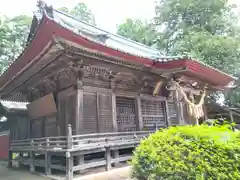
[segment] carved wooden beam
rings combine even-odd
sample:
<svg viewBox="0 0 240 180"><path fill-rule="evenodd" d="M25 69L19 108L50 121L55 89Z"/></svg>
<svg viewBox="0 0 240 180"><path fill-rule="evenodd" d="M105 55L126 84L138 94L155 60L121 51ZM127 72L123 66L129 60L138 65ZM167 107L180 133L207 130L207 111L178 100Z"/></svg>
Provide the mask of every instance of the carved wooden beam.
<svg viewBox="0 0 240 180"><path fill-rule="evenodd" d="M120 84L127 87L128 86L134 86L140 84L140 82L136 76L132 73L124 72L119 72L114 76L113 80L115 84Z"/></svg>
<svg viewBox="0 0 240 180"><path fill-rule="evenodd" d="M97 65L85 65L84 68L84 77L88 78L92 78L92 79L108 81L112 78L113 74L113 72L108 68Z"/></svg>
<svg viewBox="0 0 240 180"><path fill-rule="evenodd" d="M71 69L74 74L76 78L81 79L83 78L84 74L84 67L83 60L71 60L68 64L69 68Z"/></svg>

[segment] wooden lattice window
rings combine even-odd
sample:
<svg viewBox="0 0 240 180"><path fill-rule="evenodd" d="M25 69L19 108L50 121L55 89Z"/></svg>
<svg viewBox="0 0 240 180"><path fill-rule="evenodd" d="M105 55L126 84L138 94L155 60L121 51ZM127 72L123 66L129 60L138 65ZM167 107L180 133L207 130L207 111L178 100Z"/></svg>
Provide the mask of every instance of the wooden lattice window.
<svg viewBox="0 0 240 180"><path fill-rule="evenodd" d="M116 97L116 105L117 119L118 131L135 131L137 130L136 121L136 107L135 100L131 98L120 97Z"/></svg>
<svg viewBox="0 0 240 180"><path fill-rule="evenodd" d="M145 100L141 100L141 111L143 123L143 126L144 130L155 130L156 128L165 127L166 125L166 123L164 114L164 109L163 102L161 101L147 100L143 99Z"/></svg>

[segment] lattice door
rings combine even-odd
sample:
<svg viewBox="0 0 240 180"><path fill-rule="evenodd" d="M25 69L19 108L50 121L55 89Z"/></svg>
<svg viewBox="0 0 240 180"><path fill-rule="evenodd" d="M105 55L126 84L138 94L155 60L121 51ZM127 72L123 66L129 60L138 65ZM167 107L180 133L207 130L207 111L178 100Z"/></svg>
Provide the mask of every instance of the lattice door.
<svg viewBox="0 0 240 180"><path fill-rule="evenodd" d="M117 97L116 100L116 107L117 117L118 131L136 131L137 128L136 123L136 112L135 103L134 99L121 97Z"/></svg>
<svg viewBox="0 0 240 180"><path fill-rule="evenodd" d="M163 102L159 101L145 100L141 100L141 109L143 122L143 126L144 130L154 130L157 128L164 127L166 126L166 122L165 120L164 111Z"/></svg>

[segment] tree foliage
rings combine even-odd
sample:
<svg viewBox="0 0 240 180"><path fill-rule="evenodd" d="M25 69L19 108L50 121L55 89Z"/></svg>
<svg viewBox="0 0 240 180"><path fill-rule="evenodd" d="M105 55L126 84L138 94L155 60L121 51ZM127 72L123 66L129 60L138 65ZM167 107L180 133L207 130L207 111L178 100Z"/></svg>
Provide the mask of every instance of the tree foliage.
<svg viewBox="0 0 240 180"><path fill-rule="evenodd" d="M117 30L117 34L128 38L146 45L151 46L155 44L155 42L157 35L154 25L147 22L144 22L140 20L134 20L129 18L127 19L126 19L125 23L122 24L118 26Z"/></svg>
<svg viewBox="0 0 240 180"><path fill-rule="evenodd" d="M234 6L228 4L228 0L211 0L207 1L197 0L158 0L155 7L156 13L154 20L154 26L145 25L145 27L140 26L141 22L132 27L129 23L125 23L119 26L118 30L119 34L140 42L145 43L142 39L142 35L139 35L138 31L148 36L147 29L155 30L156 31L144 39L150 39L149 44L155 44L163 52L168 55L181 56L189 56L202 61L222 71L235 75L239 74L240 68L240 63L239 59L240 55L239 26L239 20L234 12ZM240 97L238 91L238 87L234 90L229 92L226 97L227 97L226 102L232 104L240 102Z"/></svg>
<svg viewBox="0 0 240 180"><path fill-rule="evenodd" d="M31 17L29 17L24 15L20 15L12 18L10 18L6 17L4 22L2 22L0 29L0 73L1 73L6 70L6 69L20 54L25 47L25 43L27 38L30 25L31 21Z"/></svg>
<svg viewBox="0 0 240 180"><path fill-rule="evenodd" d="M239 132L234 132L230 130L230 126L212 126L203 125L199 126L185 126L173 127L156 132L146 139L141 142L139 148L137 146L132 163L133 165L133 174L137 179L160 180L213 180L217 179L226 180L230 179L235 180L240 179L240 166L239 161L240 149Z"/></svg>
<svg viewBox="0 0 240 180"><path fill-rule="evenodd" d="M73 9L68 9L67 7L63 7L59 8L59 10L65 13L74 17L75 18L91 24L94 25L95 25L95 18L92 12L87 6L87 5L83 3L79 3L72 8Z"/></svg>

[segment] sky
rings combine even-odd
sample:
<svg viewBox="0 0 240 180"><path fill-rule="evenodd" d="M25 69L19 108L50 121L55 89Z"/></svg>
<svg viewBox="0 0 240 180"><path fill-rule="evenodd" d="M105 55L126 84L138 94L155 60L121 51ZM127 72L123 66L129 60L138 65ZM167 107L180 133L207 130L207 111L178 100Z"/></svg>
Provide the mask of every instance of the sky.
<svg viewBox="0 0 240 180"><path fill-rule="evenodd" d="M102 28L109 31L114 32L116 31L116 26L124 22L126 18L143 19L151 19L154 15L154 0L44 0L48 5L52 5L55 9L64 6L70 8L77 4L79 2L83 2L93 11L97 25ZM22 14L32 15L32 13L36 8L37 0L0 0L0 13L8 16L12 16Z"/></svg>

